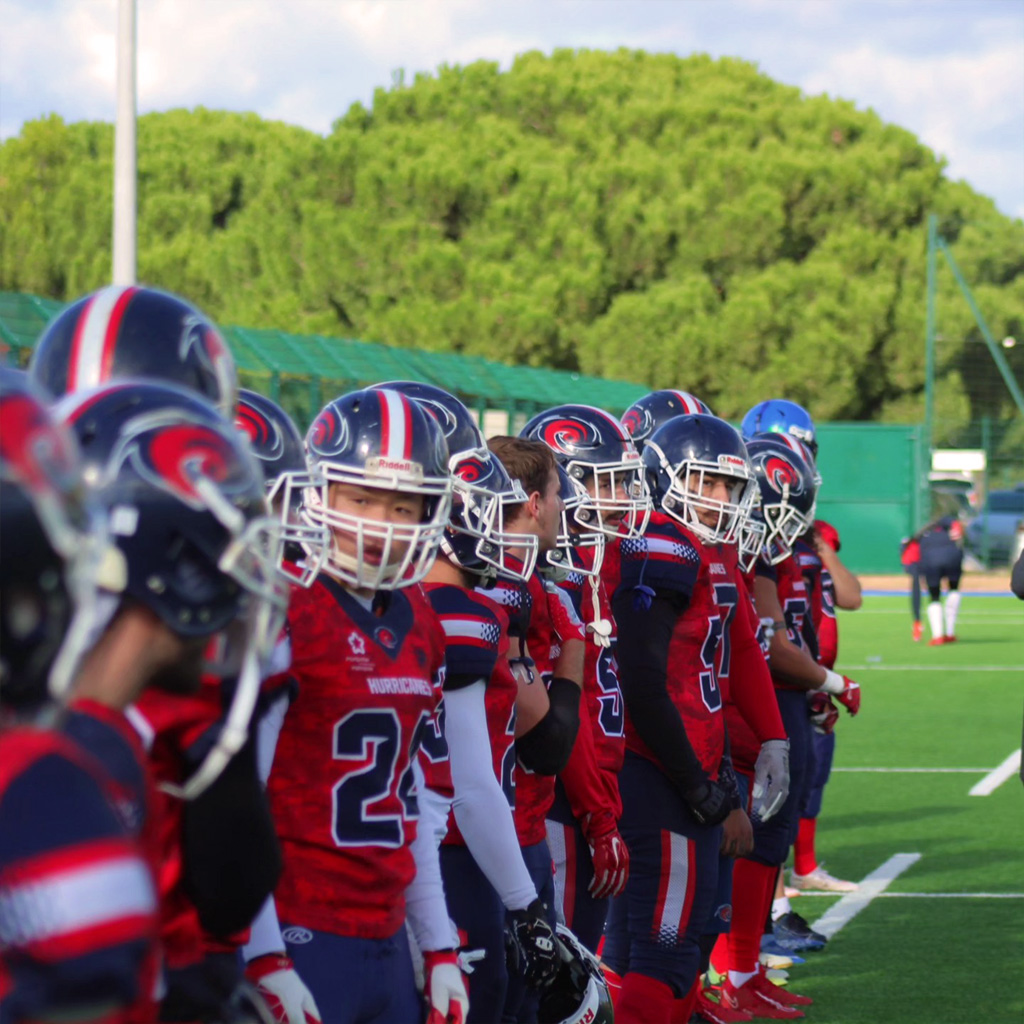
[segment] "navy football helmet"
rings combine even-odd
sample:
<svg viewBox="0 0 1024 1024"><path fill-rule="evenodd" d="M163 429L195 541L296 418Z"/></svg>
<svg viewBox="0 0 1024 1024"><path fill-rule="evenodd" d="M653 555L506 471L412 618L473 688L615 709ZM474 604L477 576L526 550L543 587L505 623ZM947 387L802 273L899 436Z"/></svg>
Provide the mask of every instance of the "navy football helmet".
<svg viewBox="0 0 1024 1024"><path fill-rule="evenodd" d="M213 406L192 392L162 382L125 380L65 398L57 409L74 432L83 454L86 481L95 489L108 512L111 536L125 557L127 573L123 594L151 611L173 633L187 641L203 642L223 660L206 668L219 678L235 680L232 702L216 742L184 787L165 787L188 799L204 791L244 742L261 680L282 627L290 588L277 567L279 524L269 516L261 471L244 438Z"/></svg>
<svg viewBox="0 0 1024 1024"><path fill-rule="evenodd" d="M580 526L581 516L588 506L592 506L592 500L582 484L573 480L562 466L558 464L559 491L562 507L555 546L545 552L540 570L547 578L555 582L562 582L575 572L582 576L597 577L603 561L605 542L605 534L599 530L585 530ZM587 560L575 557L576 553L585 548L593 548L593 559ZM582 518L594 518L584 514Z"/></svg>
<svg viewBox="0 0 1024 1024"><path fill-rule="evenodd" d="M815 458L817 454L816 432L814 422L807 410L795 402L783 399L773 399L760 402L754 406L745 414L741 423L741 431L745 439L761 433L773 433L788 434L807 444Z"/></svg>
<svg viewBox="0 0 1024 1024"><path fill-rule="evenodd" d="M663 389L650 392L629 406L621 418L622 424L632 439L638 451L642 453L643 445L655 430L669 420L677 416L698 414L713 415L711 409L701 400L690 393L671 389Z"/></svg>
<svg viewBox="0 0 1024 1024"><path fill-rule="evenodd" d="M499 573L524 580L531 575L537 560L538 541L536 536L508 532L505 527L506 520L527 497L519 481L510 479L501 462L490 452L471 412L458 398L436 386L419 382L397 381L375 386L397 391L413 399L434 416L444 433L449 453L448 466L452 477L453 501L451 520L444 532L441 547L444 554L464 570L487 580Z"/></svg>
<svg viewBox="0 0 1024 1024"><path fill-rule="evenodd" d="M371 590L396 589L421 581L430 568L451 515L452 483L448 468L448 449L439 422L415 400L387 388L372 388L346 394L328 403L315 419L305 438L310 467L322 475L325 485L305 490L302 512L309 522L329 528L332 538L325 570L352 587ZM332 509L331 495L335 485L394 491L423 498L421 520L403 525Z"/></svg>
<svg viewBox="0 0 1024 1024"><path fill-rule="evenodd" d="M75 671L92 637L97 610L96 589L102 582L114 589L124 585L124 562L106 543L101 516L84 485L79 454L71 433L53 417L24 376L0 369L0 634L0 704L12 709L31 710L48 700L66 697Z"/></svg>
<svg viewBox="0 0 1024 1024"><path fill-rule="evenodd" d="M48 393L57 398L67 393L94 388L114 379L152 378L170 382L196 392L218 407L225 416L233 417L237 393L237 377L231 352L215 325L194 306L176 295L154 288L109 286L76 300L50 321L40 336L29 365L29 374Z"/></svg>
<svg viewBox="0 0 1024 1024"><path fill-rule="evenodd" d="M304 488L323 486L323 478L309 469L301 434L288 414L272 400L253 391L241 389L234 424L248 437L251 449L262 469L270 509L280 520L278 563L283 573L300 585L308 588L324 564L330 542L329 534L324 527L303 521L300 512Z"/></svg>
<svg viewBox="0 0 1024 1024"><path fill-rule="evenodd" d="M558 462L574 481L581 483L591 496L591 503L576 510L577 523L586 530L599 530L610 536L640 536L646 527L651 507L638 452L622 425L604 410L585 405L567 404L554 407L533 417L520 432L521 437L542 441L552 449Z"/></svg>
<svg viewBox="0 0 1024 1024"><path fill-rule="evenodd" d="M804 455L804 447L800 441L785 434L766 433L755 435L748 440L747 447L756 480L760 489L761 505L758 515L766 525L763 552L770 564L777 564L790 555L796 539L813 525L816 494L815 476Z"/></svg>
<svg viewBox="0 0 1024 1024"><path fill-rule="evenodd" d="M540 992L539 1019L556 1024L613 1024L614 1013L608 986L600 965L594 956L567 927L559 923L556 927L556 943L559 965L554 979Z"/></svg>
<svg viewBox="0 0 1024 1024"><path fill-rule="evenodd" d="M753 503L755 489L746 448L738 431L725 421L713 416L698 414L675 417L656 430L645 445L642 458L648 473L649 484L656 506L708 543L730 543L735 541ZM719 500L706 493L710 485L709 477L722 477L728 480L728 499Z"/></svg>

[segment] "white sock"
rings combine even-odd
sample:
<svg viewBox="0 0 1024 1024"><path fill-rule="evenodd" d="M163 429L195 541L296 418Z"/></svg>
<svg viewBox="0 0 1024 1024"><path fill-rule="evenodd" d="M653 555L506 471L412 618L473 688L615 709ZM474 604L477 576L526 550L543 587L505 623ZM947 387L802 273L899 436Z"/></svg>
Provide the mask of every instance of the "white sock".
<svg viewBox="0 0 1024 1024"><path fill-rule="evenodd" d="M773 900L771 915L774 922L784 915L791 911L791 905L788 897L784 896Z"/></svg>
<svg viewBox="0 0 1024 1024"><path fill-rule="evenodd" d="M945 636L951 636L955 635L955 627L961 596L959 590L952 590L947 593L944 607L945 629Z"/></svg>
<svg viewBox="0 0 1024 1024"><path fill-rule="evenodd" d="M728 970L728 979L734 988L739 988L753 977L758 972L743 972Z"/></svg>
<svg viewBox="0 0 1024 1024"><path fill-rule="evenodd" d="M927 612L929 624L933 639L941 638L943 635L943 621L942 606L940 602L935 601L928 604Z"/></svg>

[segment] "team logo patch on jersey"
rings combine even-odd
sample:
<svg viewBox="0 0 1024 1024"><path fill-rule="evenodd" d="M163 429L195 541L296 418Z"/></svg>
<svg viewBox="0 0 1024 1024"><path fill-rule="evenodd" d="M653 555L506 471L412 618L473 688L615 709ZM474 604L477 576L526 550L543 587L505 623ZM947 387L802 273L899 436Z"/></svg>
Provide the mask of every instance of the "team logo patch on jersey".
<svg viewBox="0 0 1024 1024"><path fill-rule="evenodd" d="M310 943L313 939L313 934L310 930L299 927L287 927L282 930L282 938L287 944L296 945L302 945Z"/></svg>
<svg viewBox="0 0 1024 1024"><path fill-rule="evenodd" d="M354 631L348 635L348 643L351 650L354 655L364 655L366 651L365 642L365 637L361 634Z"/></svg>
<svg viewBox="0 0 1024 1024"><path fill-rule="evenodd" d="M394 632L387 628L382 626L377 628L374 632L374 638L380 645L390 649L394 648L398 644L398 639Z"/></svg>

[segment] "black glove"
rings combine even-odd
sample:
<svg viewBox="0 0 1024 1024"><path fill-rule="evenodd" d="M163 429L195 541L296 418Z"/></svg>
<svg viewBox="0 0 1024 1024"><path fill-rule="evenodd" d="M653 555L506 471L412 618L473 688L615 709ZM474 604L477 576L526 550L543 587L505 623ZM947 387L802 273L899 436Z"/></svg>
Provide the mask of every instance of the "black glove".
<svg viewBox="0 0 1024 1024"><path fill-rule="evenodd" d="M698 785L686 791L684 796L694 816L701 825L713 826L723 822L732 808L729 791L714 780L706 779Z"/></svg>
<svg viewBox="0 0 1024 1024"><path fill-rule="evenodd" d="M560 965L554 934L544 915L544 906L538 897L524 910L510 911L507 918L506 937L506 950L510 973L514 972L522 975L529 986L540 989L552 981Z"/></svg>

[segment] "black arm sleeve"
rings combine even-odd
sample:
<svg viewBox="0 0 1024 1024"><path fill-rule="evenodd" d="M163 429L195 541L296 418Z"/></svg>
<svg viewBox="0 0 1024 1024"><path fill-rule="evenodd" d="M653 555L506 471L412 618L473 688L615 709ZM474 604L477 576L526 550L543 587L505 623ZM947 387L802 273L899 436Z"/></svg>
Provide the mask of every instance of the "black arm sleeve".
<svg viewBox="0 0 1024 1024"><path fill-rule="evenodd" d="M687 605L684 595L655 592L648 607L637 607L632 590L620 587L613 600L613 610L618 627L619 640L617 650L620 684L631 721L640 737L656 756L661 768L684 797L708 779L687 737L680 714L669 697L666 686L668 653L675 622Z"/></svg>
<svg viewBox="0 0 1024 1024"><path fill-rule="evenodd" d="M204 929L216 936L229 935L249 925L279 879L282 868L282 858L266 796L257 774L254 742L251 738L233 758L219 777L195 800L185 802L183 809L183 881L185 890L197 909Z"/></svg>
<svg viewBox="0 0 1024 1024"><path fill-rule="evenodd" d="M1011 574L1011 581L1010 586L1013 593L1019 598L1024 600L1024 550L1014 564Z"/></svg>
<svg viewBox="0 0 1024 1024"><path fill-rule="evenodd" d="M540 775L556 775L564 769L570 757L579 727L581 689L574 681L556 676L552 678L548 688L550 706L546 715L527 732L515 740L516 756L523 766Z"/></svg>

